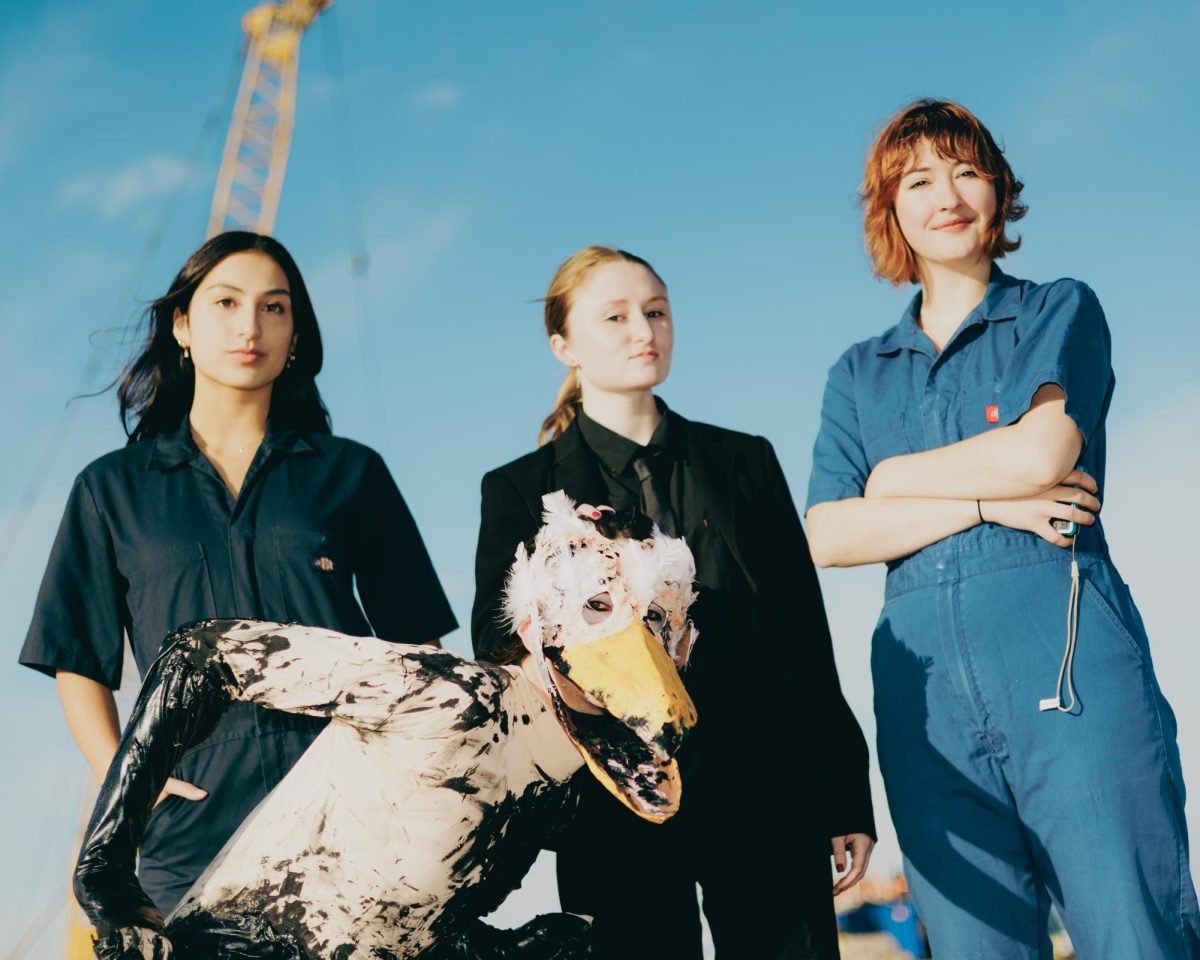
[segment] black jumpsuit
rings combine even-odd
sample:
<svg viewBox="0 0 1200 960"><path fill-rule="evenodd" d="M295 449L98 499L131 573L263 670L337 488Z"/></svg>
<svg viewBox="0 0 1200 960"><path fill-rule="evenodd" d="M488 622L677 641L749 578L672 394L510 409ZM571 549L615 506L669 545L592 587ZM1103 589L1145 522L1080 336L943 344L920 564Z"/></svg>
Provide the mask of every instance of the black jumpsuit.
<svg viewBox="0 0 1200 960"><path fill-rule="evenodd" d="M457 625L412 517L380 455L359 443L325 434L268 429L236 499L195 444L185 421L177 431L133 444L94 461L77 477L50 557L20 661L51 676L59 669L86 676L114 690L120 686L124 636L128 634L139 673L144 674L165 637L179 625L201 618L242 617L301 623L398 642L427 642L451 632ZM210 737L186 755L175 775L208 791L202 802L170 796L156 807L147 828L139 870L142 886L164 913L170 911L252 808L272 789L321 730L325 721L237 704Z"/></svg>

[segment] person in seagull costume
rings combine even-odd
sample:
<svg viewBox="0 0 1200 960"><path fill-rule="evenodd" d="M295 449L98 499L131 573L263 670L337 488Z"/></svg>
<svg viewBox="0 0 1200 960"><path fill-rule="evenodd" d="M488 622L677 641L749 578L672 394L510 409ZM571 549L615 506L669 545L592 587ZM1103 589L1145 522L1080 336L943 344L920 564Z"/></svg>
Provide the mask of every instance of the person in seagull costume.
<svg viewBox="0 0 1200 960"><path fill-rule="evenodd" d="M75 873L75 895L97 928L96 955L103 960L222 960L229 957L268 960L499 960L507 958L566 960L588 956L588 920L569 914L544 914L516 930L499 930L480 921L520 884L546 838L570 815L575 800L567 782L583 764L624 804L646 820L664 821L680 807L680 782L674 754L697 717L676 671L686 665L696 634L687 614L693 600L694 559L684 541L664 536L641 514L583 510L560 491L544 497L544 524L530 544L517 547L505 604L523 646L508 665L483 664L426 646L396 645L303 626L236 620L201 621L175 632L148 674L89 824ZM161 789L184 750L203 739L232 700L334 719L285 778L256 808L165 921L141 890L134 872L138 846Z"/></svg>

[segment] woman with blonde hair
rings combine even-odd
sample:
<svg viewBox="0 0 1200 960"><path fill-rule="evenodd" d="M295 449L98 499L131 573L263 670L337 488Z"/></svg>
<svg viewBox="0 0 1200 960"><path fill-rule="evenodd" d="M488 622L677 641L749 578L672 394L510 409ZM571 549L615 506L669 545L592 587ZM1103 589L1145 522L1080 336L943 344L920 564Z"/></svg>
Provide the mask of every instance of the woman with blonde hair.
<svg viewBox="0 0 1200 960"><path fill-rule="evenodd" d="M500 616L502 584L515 548L537 530L542 494L560 489L582 503L641 509L667 534L684 536L696 559L699 599L692 610L699 637L685 681L701 717L695 741L683 749L683 801L679 816L661 827L636 820L584 781L579 815L557 845L559 888L563 909L594 916L599 958L700 958L701 948L696 883L702 887L704 909L719 956L837 958L838 952L831 893L851 887L864 872L874 841L865 741L839 687L821 596L800 522L774 451L767 440L688 420L668 408L653 392L669 373L675 330L666 286L648 261L609 247L587 247L559 266L545 299L545 325L551 351L570 369L533 452L484 476L472 632L476 655L501 662L519 641ZM811 787L800 794L781 798L773 780L782 762ZM784 662L795 663L783 683L769 677ZM831 880L830 853L840 877Z"/></svg>
<svg viewBox="0 0 1200 960"><path fill-rule="evenodd" d="M906 107L885 126L868 153L863 193L867 243L878 277L921 287L896 326L847 350L830 371L813 459L807 517L813 555L822 567L887 563L886 597L872 645L879 758L911 888L937 957L1049 958L1047 916L1053 900L1083 960L1179 960L1200 956L1200 926L1188 863L1183 784L1173 715L1157 684L1140 615L1110 556L1098 512L1105 471L1105 422L1113 391L1109 330L1094 291L1074 279L1040 284L1003 274L994 262L1020 245L1005 230L1025 213L1020 184L987 128L959 104L924 99Z"/></svg>

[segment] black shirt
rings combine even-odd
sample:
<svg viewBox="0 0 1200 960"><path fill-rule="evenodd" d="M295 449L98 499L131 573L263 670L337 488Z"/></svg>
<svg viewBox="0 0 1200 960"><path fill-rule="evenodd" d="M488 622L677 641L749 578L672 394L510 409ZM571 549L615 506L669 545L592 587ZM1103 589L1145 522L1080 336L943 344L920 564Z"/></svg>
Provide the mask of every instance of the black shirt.
<svg viewBox="0 0 1200 960"><path fill-rule="evenodd" d="M662 400L655 397L662 418L647 444L642 446L596 422L578 406L576 416L584 442L594 457L609 496L608 505L618 509L636 508L646 512L642 486L633 469L633 460L638 457L648 459L666 497L663 507L671 512L676 531L686 539L696 562L698 584L711 589L726 579L725 572L732 561L721 537L711 530L707 518L708 508L687 457L686 420L673 413Z"/></svg>
<svg viewBox="0 0 1200 960"><path fill-rule="evenodd" d="M634 471L633 461L639 457L649 463L666 496L664 507L672 516L674 528L679 528L677 511L682 502L683 471L682 466L683 452L678 444L672 445L673 434L678 434L679 430L672 431L665 404L656 400L662 416L648 443L643 446L603 426L588 416L580 406L576 414L585 442L596 457L611 498L608 505L621 509L636 507L646 513L646 505L641 483Z"/></svg>
<svg viewBox="0 0 1200 960"><path fill-rule="evenodd" d="M194 443L186 420L177 431L131 445L92 462L75 481L42 583L20 662L48 674L63 670L84 675L114 689L120 686L124 636L128 634L139 672L144 673L169 632L195 619L214 617L242 617L299 623L400 642L435 640L457 626L411 514L379 454L360 444L330 435L268 430L236 499ZM144 887L160 907L170 909L252 808L279 781L320 730L323 722L246 705L232 709L211 737L187 755L176 775L209 791L207 799L196 803L171 796L156 807L147 830L140 868Z"/></svg>

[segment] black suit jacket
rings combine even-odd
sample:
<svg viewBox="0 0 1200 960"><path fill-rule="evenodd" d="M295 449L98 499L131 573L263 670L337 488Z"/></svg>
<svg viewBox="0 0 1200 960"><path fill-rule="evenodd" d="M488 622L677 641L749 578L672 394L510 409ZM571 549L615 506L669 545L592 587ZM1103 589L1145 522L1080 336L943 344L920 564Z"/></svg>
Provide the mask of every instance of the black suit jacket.
<svg viewBox="0 0 1200 960"><path fill-rule="evenodd" d="M868 779L868 751L860 729L840 690L823 602L803 529L775 451L766 439L683 419L671 411L685 434L686 458L705 507L705 520L724 540L732 561L715 570L698 570L700 598L692 612L700 634L685 681L699 709L700 723L685 764L685 802L725 817L757 807L778 811L779 800L788 804L789 833L800 839L818 840L853 832L875 833ZM476 559L476 595L472 615L472 638L476 657L492 660L512 638L500 615L504 583L518 544L530 538L541 525L542 494L562 489L577 502L604 503L608 492L595 458L574 421L558 440L483 476L482 515ZM799 794L788 788L799 779Z"/></svg>

